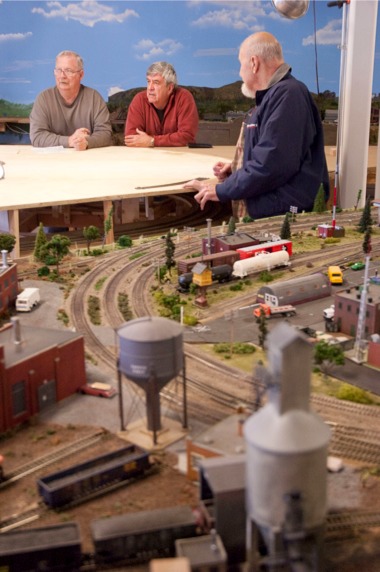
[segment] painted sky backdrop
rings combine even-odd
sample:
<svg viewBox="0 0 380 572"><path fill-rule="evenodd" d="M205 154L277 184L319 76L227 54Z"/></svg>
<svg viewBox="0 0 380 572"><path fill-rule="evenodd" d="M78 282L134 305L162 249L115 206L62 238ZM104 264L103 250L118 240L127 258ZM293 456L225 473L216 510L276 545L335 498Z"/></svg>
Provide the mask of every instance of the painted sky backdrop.
<svg viewBox="0 0 380 572"><path fill-rule="evenodd" d="M312 92L318 92L316 73L316 50L317 56L319 91L339 91L340 65L343 9L327 7L327 0L311 0L307 14L298 20L287 20L275 10L270 0L230 1L208 0L137 0L133 1L77 0L66 1L0 0L0 98L17 103L32 103L39 92L55 83L53 73L56 54L65 49L73 50L81 54L85 63L85 75L83 83L97 89L105 99L117 91L144 86L146 69L153 61L166 60L174 65L181 85L209 87L218 87L237 81L239 77L238 49L242 41L251 33L261 30L268 30L282 42L285 60L292 66L294 75L305 83ZM380 93L380 26L378 21L373 89L373 93ZM317 49L314 44L314 29L317 36Z"/></svg>

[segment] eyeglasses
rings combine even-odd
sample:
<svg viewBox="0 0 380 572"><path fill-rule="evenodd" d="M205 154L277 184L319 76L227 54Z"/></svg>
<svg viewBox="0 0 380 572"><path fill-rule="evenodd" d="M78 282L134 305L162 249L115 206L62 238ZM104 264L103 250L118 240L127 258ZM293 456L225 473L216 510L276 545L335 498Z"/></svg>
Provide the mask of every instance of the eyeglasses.
<svg viewBox="0 0 380 572"><path fill-rule="evenodd" d="M58 76L59 75L63 74L68 77L70 77L75 76L73 75L82 71L82 69L78 70L66 69L59 68L55 68L54 71L54 75Z"/></svg>

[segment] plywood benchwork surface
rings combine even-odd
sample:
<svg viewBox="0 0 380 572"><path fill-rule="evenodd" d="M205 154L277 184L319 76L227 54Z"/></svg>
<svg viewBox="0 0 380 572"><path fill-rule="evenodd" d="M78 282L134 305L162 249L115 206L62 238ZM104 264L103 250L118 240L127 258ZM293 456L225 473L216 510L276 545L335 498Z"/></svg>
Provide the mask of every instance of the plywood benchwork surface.
<svg viewBox="0 0 380 572"><path fill-rule="evenodd" d="M57 148L37 149L27 145L5 145L0 147L0 160L4 163L5 177L0 180L0 210L8 213L9 230L19 238L18 225L18 211L23 209L101 201L109 205L113 200L130 199L183 192L183 182L196 178L213 178L212 166L218 161L231 160L235 147L219 147L190 149L186 147L176 148L148 148L108 147L80 152L70 149Z"/></svg>

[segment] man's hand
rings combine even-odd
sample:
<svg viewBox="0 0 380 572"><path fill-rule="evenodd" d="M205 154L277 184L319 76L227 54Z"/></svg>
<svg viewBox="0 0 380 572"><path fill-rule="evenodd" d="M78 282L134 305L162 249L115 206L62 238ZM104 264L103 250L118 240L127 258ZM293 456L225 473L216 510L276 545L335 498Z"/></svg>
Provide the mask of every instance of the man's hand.
<svg viewBox="0 0 380 572"><path fill-rule="evenodd" d="M231 175L232 171L231 167L231 163L219 162L217 162L213 167L213 171L214 175L218 180L219 181L223 181Z"/></svg>
<svg viewBox="0 0 380 572"><path fill-rule="evenodd" d="M124 141L126 146L137 147L151 147L155 145L152 142L153 137L145 132L137 128L136 131L136 135L125 135Z"/></svg>
<svg viewBox="0 0 380 572"><path fill-rule="evenodd" d="M218 203L219 199L216 193L216 188L215 184L209 183L203 183L198 180L192 180L185 184L184 187L189 189L191 188L199 192L193 197L200 205L201 210L203 210L205 205L207 201L214 201Z"/></svg>
<svg viewBox="0 0 380 572"><path fill-rule="evenodd" d="M88 145L88 138L90 134L89 130L86 128L79 128L70 136L68 142L70 147L71 147L78 151L82 151L87 149Z"/></svg>

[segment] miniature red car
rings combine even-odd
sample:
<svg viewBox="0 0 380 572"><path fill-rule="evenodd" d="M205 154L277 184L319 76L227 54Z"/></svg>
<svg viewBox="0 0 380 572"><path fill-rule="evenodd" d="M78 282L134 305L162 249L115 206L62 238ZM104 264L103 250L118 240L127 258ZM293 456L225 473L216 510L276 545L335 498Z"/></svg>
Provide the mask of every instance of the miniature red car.
<svg viewBox="0 0 380 572"><path fill-rule="evenodd" d="M117 394L117 390L110 385L106 383L95 382L93 383L87 383L80 387L79 392L83 394L94 395L94 396L110 398Z"/></svg>

